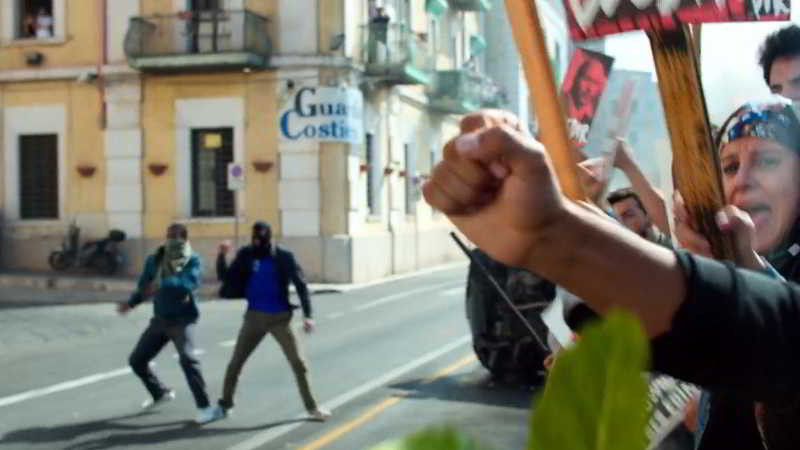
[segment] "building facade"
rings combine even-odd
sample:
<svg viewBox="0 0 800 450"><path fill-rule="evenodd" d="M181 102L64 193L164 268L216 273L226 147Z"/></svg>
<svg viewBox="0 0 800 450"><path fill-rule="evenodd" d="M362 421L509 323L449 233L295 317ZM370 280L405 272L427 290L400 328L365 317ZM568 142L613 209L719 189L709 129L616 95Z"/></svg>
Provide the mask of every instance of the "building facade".
<svg viewBox="0 0 800 450"><path fill-rule="evenodd" d="M192 242L211 268L219 240L238 238L239 245L249 242L249 228L256 219L270 222L278 242L294 251L312 281L362 282L462 258L447 234L452 225L421 199L420 186L441 154L442 145L458 131L458 115L486 106L501 106L498 88L484 72L487 42L483 32L483 17L493 6L489 0L138 0L115 1L17 0L0 3L0 104L3 122L0 161L4 179L0 193L0 258L5 269L46 270L48 254L59 246L71 221L80 225L82 240L104 237L112 228L126 231L124 271L135 274L146 255L162 241L168 223L180 222L188 225Z"/></svg>

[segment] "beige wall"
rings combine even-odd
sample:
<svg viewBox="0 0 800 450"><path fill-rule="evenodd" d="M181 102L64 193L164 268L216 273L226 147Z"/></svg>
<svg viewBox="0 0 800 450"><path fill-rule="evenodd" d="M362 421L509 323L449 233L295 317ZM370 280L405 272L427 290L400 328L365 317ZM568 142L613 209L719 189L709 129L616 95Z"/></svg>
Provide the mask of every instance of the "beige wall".
<svg viewBox="0 0 800 450"><path fill-rule="evenodd" d="M33 82L2 85L3 108L21 107L40 105L63 105L67 117L65 143L66 161L66 174L65 211L68 219L77 214L103 214L105 205L105 174L103 141L100 126L101 109L99 93L95 86L68 81L59 82ZM78 175L77 169L78 165L90 165L96 168L95 174L87 179ZM4 195L0 200L4 201Z"/></svg>
<svg viewBox="0 0 800 450"><path fill-rule="evenodd" d="M243 208L246 221L239 225L244 229L256 220L266 220L275 225L275 233L280 234L277 201L276 106L274 82L270 76L260 75L252 77L244 74L220 74L216 75L191 75L145 78L143 111L144 145L145 149L143 181L145 185L145 237L160 237L169 223L176 220L187 221L193 237L212 237L233 236L234 224L230 221L196 219L179 216L176 189L176 174L177 170L175 108L176 101L183 99L234 97L242 98L245 106L244 155L246 188L244 192L245 202ZM169 167L163 175L155 176L146 168L153 162L166 163ZM256 172L253 161L273 162L274 166L266 173Z"/></svg>

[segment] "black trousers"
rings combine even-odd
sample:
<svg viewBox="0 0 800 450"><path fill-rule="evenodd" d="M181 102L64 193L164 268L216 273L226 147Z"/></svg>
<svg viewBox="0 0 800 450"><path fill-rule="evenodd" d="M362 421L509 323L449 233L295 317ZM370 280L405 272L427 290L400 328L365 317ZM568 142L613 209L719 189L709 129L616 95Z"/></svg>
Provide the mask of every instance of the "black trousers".
<svg viewBox="0 0 800 450"><path fill-rule="evenodd" d="M194 355L194 323L184 324L176 324L154 317L141 336L129 359L129 363L133 371L142 381L154 400L160 399L168 389L162 384L158 378L150 369L149 364L151 360L155 358L168 342L172 341L179 355L180 363L198 408L204 408L209 406L209 401L206 391L205 383L200 368L200 362Z"/></svg>

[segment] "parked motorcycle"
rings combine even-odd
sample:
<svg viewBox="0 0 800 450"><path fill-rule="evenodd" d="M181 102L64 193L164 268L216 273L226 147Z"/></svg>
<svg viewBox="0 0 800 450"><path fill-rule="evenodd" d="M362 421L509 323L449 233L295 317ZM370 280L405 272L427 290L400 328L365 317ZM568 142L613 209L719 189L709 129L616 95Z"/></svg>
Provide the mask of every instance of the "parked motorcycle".
<svg viewBox="0 0 800 450"><path fill-rule="evenodd" d="M113 228L105 239L90 241L80 245L80 229L75 222L72 222L63 241L61 249L52 252L49 257L49 264L54 270L63 271L73 267L79 267L94 270L104 275L114 275L122 265L122 259L118 244L126 239L125 232Z"/></svg>

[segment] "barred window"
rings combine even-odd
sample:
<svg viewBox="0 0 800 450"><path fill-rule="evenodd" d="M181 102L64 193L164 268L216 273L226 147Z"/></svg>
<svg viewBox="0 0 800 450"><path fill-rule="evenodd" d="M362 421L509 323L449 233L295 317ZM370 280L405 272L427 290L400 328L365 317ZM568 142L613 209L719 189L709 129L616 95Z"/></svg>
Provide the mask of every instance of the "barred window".
<svg viewBox="0 0 800 450"><path fill-rule="evenodd" d="M235 203L234 192L229 190L227 184L227 165L233 161L233 128L217 128L213 129L195 129L191 131L192 144L191 167L192 193L192 217L230 217L234 215Z"/></svg>
<svg viewBox="0 0 800 450"><path fill-rule="evenodd" d="M19 135L19 164L20 186L19 190L20 218L29 220L44 219L59 219L59 195L58 188L59 184L58 165L58 134Z"/></svg>

